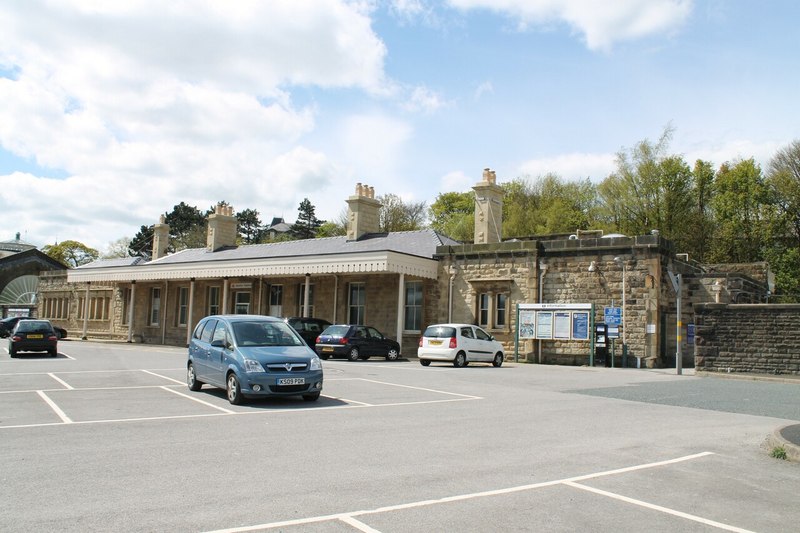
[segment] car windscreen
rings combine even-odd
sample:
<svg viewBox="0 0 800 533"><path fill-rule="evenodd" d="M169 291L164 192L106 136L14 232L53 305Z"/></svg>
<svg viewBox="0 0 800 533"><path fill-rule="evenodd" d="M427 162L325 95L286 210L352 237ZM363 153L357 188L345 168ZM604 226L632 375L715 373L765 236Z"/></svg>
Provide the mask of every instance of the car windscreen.
<svg viewBox="0 0 800 533"><path fill-rule="evenodd" d="M426 329L423 335L424 337L439 338L448 338L456 336L456 331L454 327L440 326L431 326Z"/></svg>
<svg viewBox="0 0 800 533"><path fill-rule="evenodd" d="M232 325L237 344L242 347L251 346L301 346L305 344L297 335L295 331L286 323L277 321L235 321Z"/></svg>

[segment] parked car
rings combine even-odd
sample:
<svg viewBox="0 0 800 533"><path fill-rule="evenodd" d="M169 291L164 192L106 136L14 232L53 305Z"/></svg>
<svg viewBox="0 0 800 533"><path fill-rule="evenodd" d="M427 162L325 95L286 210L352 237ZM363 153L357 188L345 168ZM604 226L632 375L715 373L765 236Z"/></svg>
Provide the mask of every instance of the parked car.
<svg viewBox="0 0 800 533"><path fill-rule="evenodd" d="M490 362L496 367L500 367L504 360L503 346L488 333L478 326L467 324L438 324L427 327L419 341L418 358L422 366L428 366L433 361L443 361L452 362L454 367L465 367L471 362Z"/></svg>
<svg viewBox="0 0 800 533"><path fill-rule="evenodd" d="M16 325L21 320L27 320L34 319L31 317L21 317L17 316L15 317L7 317L1 320L0 321L0 338L4 338L9 336ZM63 328L53 325L53 328L60 339L67 338L67 331Z"/></svg>
<svg viewBox="0 0 800 533"><path fill-rule="evenodd" d="M247 397L259 397L301 395L305 401L316 401L320 396L323 384L323 371L320 359L306 344L295 330L280 318L255 315L214 315L202 319L194 329L188 350L187 373L187 383L190 390L199 391L204 383L225 389L230 403L236 405L243 403Z"/></svg>
<svg viewBox="0 0 800 533"><path fill-rule="evenodd" d="M400 355L400 344L392 339L387 337L373 327L361 325L332 325L323 331L316 340L315 349L320 358L325 359L332 357L346 357L349 361L365 360L372 356L382 356L391 361L397 360Z"/></svg>
<svg viewBox="0 0 800 533"><path fill-rule="evenodd" d="M9 336L8 349L10 357L16 357L19 352L47 352L52 357L57 357L57 345L58 337L50 322L46 320L27 319L23 320L19 320Z"/></svg>
<svg viewBox="0 0 800 533"><path fill-rule="evenodd" d="M320 318L300 317L289 317L284 319L288 324L294 328L313 350L315 347L317 337L328 327L332 324L328 321Z"/></svg>

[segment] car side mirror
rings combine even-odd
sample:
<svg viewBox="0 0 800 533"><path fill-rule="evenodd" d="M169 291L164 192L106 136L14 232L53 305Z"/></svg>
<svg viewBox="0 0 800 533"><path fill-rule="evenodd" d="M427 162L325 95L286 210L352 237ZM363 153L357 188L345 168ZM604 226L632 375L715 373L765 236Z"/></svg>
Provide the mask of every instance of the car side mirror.
<svg viewBox="0 0 800 533"><path fill-rule="evenodd" d="M218 340L220 339L216 340L212 340L211 344L209 344L213 347L226 347L225 344L224 340Z"/></svg>

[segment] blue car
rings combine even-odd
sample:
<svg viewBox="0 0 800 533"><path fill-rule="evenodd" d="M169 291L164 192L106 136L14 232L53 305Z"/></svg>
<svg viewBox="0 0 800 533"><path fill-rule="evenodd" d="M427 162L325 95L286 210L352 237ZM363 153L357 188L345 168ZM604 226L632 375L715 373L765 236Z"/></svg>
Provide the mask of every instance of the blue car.
<svg viewBox="0 0 800 533"><path fill-rule="evenodd" d="M273 317L253 315L223 315L206 317L199 322L193 333L188 350L187 383L190 391L199 391L204 383L225 389L230 403L239 406L247 397L260 397L301 395L305 401L316 401L320 396L323 384L323 372L321 360L307 345L293 328L281 319Z"/></svg>

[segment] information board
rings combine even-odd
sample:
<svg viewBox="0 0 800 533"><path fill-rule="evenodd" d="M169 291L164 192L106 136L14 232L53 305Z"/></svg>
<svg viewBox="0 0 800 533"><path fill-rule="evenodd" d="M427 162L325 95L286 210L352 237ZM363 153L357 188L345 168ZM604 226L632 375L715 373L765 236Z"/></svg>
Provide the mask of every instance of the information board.
<svg viewBox="0 0 800 533"><path fill-rule="evenodd" d="M622 317L622 309L619 307L604 307L604 322L608 325L620 325Z"/></svg>

